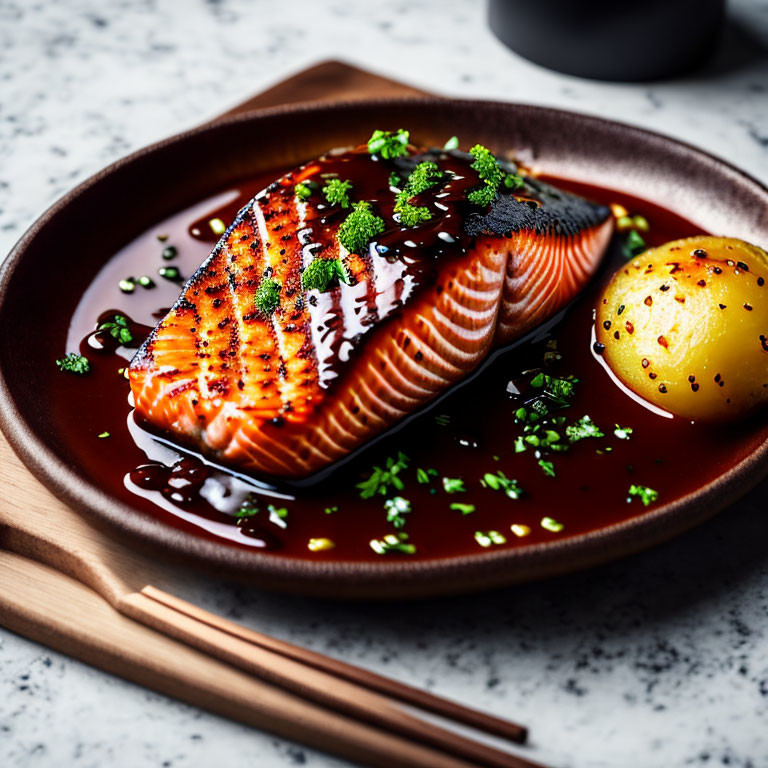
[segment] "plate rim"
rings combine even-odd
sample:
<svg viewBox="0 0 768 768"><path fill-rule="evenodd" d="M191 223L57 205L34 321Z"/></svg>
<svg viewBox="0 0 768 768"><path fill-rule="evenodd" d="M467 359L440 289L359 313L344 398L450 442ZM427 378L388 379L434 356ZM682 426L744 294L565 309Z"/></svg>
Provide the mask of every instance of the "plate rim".
<svg viewBox="0 0 768 768"><path fill-rule="evenodd" d="M0 428L19 457L41 483L94 523L106 523L111 531L170 555L193 559L204 566L239 577L248 577L254 585L307 595L332 596L330 588L340 588L337 598L406 598L466 592L562 574L621 558L669 539L712 516L753 488L768 472L768 441L762 443L723 473L681 497L624 520L588 532L550 542L444 557L374 561L335 561L304 559L248 550L199 536L134 510L95 484L83 480L46 443L23 417L0 366ZM65 213L71 202L121 169L167 148L238 123L257 122L269 117L326 111L362 110L392 106L460 105L465 108L497 108L550 115L636 135L682 150L731 174L768 200L768 187L748 173L708 151L659 132L581 112L515 102L431 97L397 97L341 101L328 104L292 104L257 110L206 123L145 146L109 164L74 187L48 207L21 236L0 266L0 305L3 301L13 274L39 232L55 218Z"/></svg>

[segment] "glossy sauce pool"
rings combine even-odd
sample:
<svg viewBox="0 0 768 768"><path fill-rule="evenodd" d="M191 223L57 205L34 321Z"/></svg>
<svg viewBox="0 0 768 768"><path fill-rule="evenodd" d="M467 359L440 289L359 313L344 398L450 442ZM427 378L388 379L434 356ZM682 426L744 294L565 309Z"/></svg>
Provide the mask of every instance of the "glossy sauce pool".
<svg viewBox="0 0 768 768"><path fill-rule="evenodd" d="M547 335L497 356L480 375L393 434L378 441L316 485L302 489L266 491L201 463L160 444L135 426L129 401L129 386L122 374L136 347L176 299L183 283L162 278L157 269L176 266L183 280L191 276L218 239L208 222L218 217L227 225L242 205L280 174L275 172L224 191L160 223L110 258L82 297L69 327L67 352L78 351L92 362L87 376L61 375L51 416L70 438L71 451L92 482L129 505L172 524L258 553L267 550L292 558L367 560L389 557L436 558L483 551L475 533L497 532L495 543L478 536L489 547L518 547L588 532L646 512L639 498L627 501L632 483L656 489L660 503L686 495L740 460L748 452L750 427L712 428L655 414L620 391L591 352L592 309L601 285L621 260L621 235L615 236L603 270ZM570 423L587 414L605 433L604 438L580 440L564 453L544 457L554 464L554 478L542 471L532 450L515 453L515 438L523 432L514 415L522 399L509 392L524 379L520 372L539 367L555 342L560 358L545 369L551 376L575 376L578 380L572 406L560 412ZM549 181L603 204L619 203L650 221L649 246L701 233L697 227L653 204L610 191L556 180ZM398 473L404 488L363 500L356 485L400 452L407 457L407 466ZM134 342L121 348L105 333L93 335L96 325L117 313L130 318ZM405 532L416 553L378 555L368 542ZM486 473L500 473L517 481L525 493L514 500L480 482ZM385 500L397 495L409 500L411 509L401 529L386 519ZM118 286L120 279L148 275L156 285L124 294ZM259 512L238 524L233 515L247 494L247 505ZM442 478L463 480L464 491L447 493ZM335 546L314 552L307 547L311 539L328 539ZM631 439L620 439L613 434L616 425L633 428ZM475 509L466 515L450 504L472 505ZM161 254L171 245L178 254L167 260Z"/></svg>

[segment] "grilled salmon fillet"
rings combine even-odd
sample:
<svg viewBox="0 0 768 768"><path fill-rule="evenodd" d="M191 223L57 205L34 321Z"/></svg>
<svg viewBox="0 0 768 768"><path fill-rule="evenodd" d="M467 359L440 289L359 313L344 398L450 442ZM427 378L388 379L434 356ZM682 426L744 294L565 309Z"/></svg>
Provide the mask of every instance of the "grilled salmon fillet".
<svg viewBox="0 0 768 768"><path fill-rule="evenodd" d="M296 479L311 475L354 451L470 374L494 348L512 342L558 312L580 291L594 271L613 231L609 210L501 166L499 172L480 162L480 155L438 150L385 158L363 147L324 156L278 179L243 208L130 364L129 376L137 418L151 429L220 463L246 473Z"/></svg>

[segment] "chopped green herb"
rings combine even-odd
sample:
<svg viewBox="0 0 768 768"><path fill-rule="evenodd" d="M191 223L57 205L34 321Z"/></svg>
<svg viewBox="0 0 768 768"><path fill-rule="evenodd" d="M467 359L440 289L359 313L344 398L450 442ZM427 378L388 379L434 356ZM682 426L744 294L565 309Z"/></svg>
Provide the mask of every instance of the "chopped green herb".
<svg viewBox="0 0 768 768"><path fill-rule="evenodd" d="M418 164L410 174L401 192L397 194L394 211L399 216L399 222L405 226L412 227L432 218L432 214L426 206L419 206L411 204L410 200L430 188L439 184L445 175L434 162L426 161Z"/></svg>
<svg viewBox="0 0 768 768"><path fill-rule="evenodd" d="M495 473L485 473L481 481L481 484L494 490L502 490L509 498L517 500L521 498L523 494L523 490L516 479L509 479L502 471Z"/></svg>
<svg viewBox="0 0 768 768"><path fill-rule="evenodd" d="M400 496L396 496L386 500L384 504L387 522L392 523L395 528L400 528L404 527L406 520L405 515L409 514L412 509L410 501Z"/></svg>
<svg viewBox="0 0 768 768"><path fill-rule="evenodd" d="M554 464L550 461L539 459L538 463L542 470L546 475L551 477L555 477L555 471Z"/></svg>
<svg viewBox="0 0 768 768"><path fill-rule="evenodd" d="M495 199L500 185L505 178L505 173L494 156L487 147L477 144L469 150L474 159L470 167L477 171L483 183L481 187L471 191L468 195L468 200L472 203L484 207L490 204Z"/></svg>
<svg viewBox="0 0 768 768"><path fill-rule="evenodd" d="M165 260L171 260L175 258L178 254L178 249L174 246L171 245L166 247L162 252L162 258Z"/></svg>
<svg viewBox="0 0 768 768"><path fill-rule="evenodd" d="M627 502L630 503L634 497L639 498L644 506L648 506L656 501L657 501L659 495L657 491L648 487L640 485L633 484L629 487Z"/></svg>
<svg viewBox="0 0 768 768"><path fill-rule="evenodd" d="M326 515L334 514L332 513L338 512L339 508L340 507L333 505L335 506L327 507L323 510Z"/></svg>
<svg viewBox="0 0 768 768"><path fill-rule="evenodd" d="M308 199L312 194L312 189L306 182L301 182L296 184L294 188L294 192L295 196L302 200Z"/></svg>
<svg viewBox="0 0 768 768"><path fill-rule="evenodd" d="M629 230L624 247L624 256L629 259L634 257L645 251L647 249L647 245L643 237L636 230Z"/></svg>
<svg viewBox="0 0 768 768"><path fill-rule="evenodd" d="M368 142L368 153L380 155L384 159L394 159L408 154L409 132L405 130L399 129L394 133L387 131L375 130Z"/></svg>
<svg viewBox="0 0 768 768"><path fill-rule="evenodd" d="M224 221L220 218L216 217L209 220L208 224L213 233L220 236L226 231L226 225Z"/></svg>
<svg viewBox="0 0 768 768"><path fill-rule="evenodd" d="M241 520L251 518L259 513L259 507L255 504L250 495L241 504L239 508L235 511L234 516L236 519Z"/></svg>
<svg viewBox="0 0 768 768"><path fill-rule="evenodd" d="M327 183L322 190L328 203L332 205L338 205L343 208L349 208L351 205L349 197L349 193L353 188L352 182L348 180L342 181L337 178L332 178Z"/></svg>
<svg viewBox="0 0 768 768"><path fill-rule="evenodd" d="M446 492L450 494L463 492L467 491L461 478L453 478L443 477L442 480L443 487Z"/></svg>
<svg viewBox="0 0 768 768"><path fill-rule="evenodd" d="M507 188L512 189L518 189L522 188L525 184L524 179L520 176L516 174L511 174L509 173L505 175L504 184Z"/></svg>
<svg viewBox="0 0 768 768"><path fill-rule="evenodd" d="M150 277L146 275L142 275L138 280L139 284L146 289L150 289L155 287L155 283Z"/></svg>
<svg viewBox="0 0 768 768"><path fill-rule="evenodd" d="M474 536L475 539L479 545L485 548L506 543L506 537L499 532L494 530L484 532L482 531L475 531Z"/></svg>
<svg viewBox="0 0 768 768"><path fill-rule="evenodd" d="M636 229L646 232L649 231L650 227L649 223L646 218L641 215L635 215L633 218L633 224Z"/></svg>
<svg viewBox="0 0 768 768"><path fill-rule="evenodd" d="M438 476L439 473L435 469L431 468L426 470L417 467L416 477L419 484L428 484L431 482L431 478Z"/></svg>
<svg viewBox="0 0 768 768"><path fill-rule="evenodd" d="M587 414L572 425L566 427L566 434L570 442L573 443L586 438L599 438L605 435Z"/></svg>
<svg viewBox="0 0 768 768"><path fill-rule="evenodd" d="M390 534L386 535L381 539L374 539L369 542L371 549L378 554L382 555L395 553L400 554L407 554L411 555L415 553L416 549L415 545L408 543L408 535L401 531L398 535Z"/></svg>
<svg viewBox="0 0 768 768"><path fill-rule="evenodd" d="M369 242L377 235L382 233L385 229L384 220L373 213L369 202L359 202L352 205L353 210L340 225L338 231L338 239L341 245L350 253L362 254L367 247Z"/></svg>
<svg viewBox="0 0 768 768"><path fill-rule="evenodd" d="M302 287L306 290L316 289L321 292L327 291L343 282L349 284L350 282L344 266L340 259L325 259L317 256L303 272L301 277Z"/></svg>
<svg viewBox="0 0 768 768"><path fill-rule="evenodd" d="M124 293L133 293L135 289L135 281L131 278L127 278L119 281L118 284L119 289Z"/></svg>
<svg viewBox="0 0 768 768"><path fill-rule="evenodd" d="M263 315L267 316L272 315L279 305L281 288L280 283L269 277L263 278L255 294L254 301L256 307Z"/></svg>
<svg viewBox="0 0 768 768"><path fill-rule="evenodd" d="M400 192L397 196L394 211L397 214L399 223L406 227L414 227L432 218L432 214L426 206L416 206L409 203L405 192Z"/></svg>
<svg viewBox="0 0 768 768"><path fill-rule="evenodd" d="M110 437L110 433L107 431L103 431L105 432L100 433L97 437L101 439Z"/></svg>
<svg viewBox="0 0 768 768"><path fill-rule="evenodd" d="M73 353L69 353L62 359L56 360L56 363L60 369L60 370L81 375L88 373L90 369L90 363L86 357Z"/></svg>
<svg viewBox="0 0 768 768"><path fill-rule="evenodd" d="M451 150L458 149L459 145L459 140L457 136L453 136L447 140L444 146L444 150Z"/></svg>
<svg viewBox="0 0 768 768"><path fill-rule="evenodd" d="M287 528L288 509L284 507L278 508L271 504L269 504L267 508L269 515L269 521L274 524L284 529Z"/></svg>
<svg viewBox="0 0 768 768"><path fill-rule="evenodd" d="M165 279L172 281L177 281L181 279L181 275L179 269L174 266L169 267L162 267L158 269L158 274Z"/></svg>
<svg viewBox="0 0 768 768"><path fill-rule="evenodd" d="M630 427L622 427L617 424L616 423L614 431L614 435L619 439L629 439L633 433L633 429Z"/></svg>
<svg viewBox="0 0 768 768"><path fill-rule="evenodd" d="M389 183L390 187L398 188L399 189L402 183L402 179L400 175L395 172L391 172L389 178Z"/></svg>
<svg viewBox="0 0 768 768"><path fill-rule="evenodd" d="M99 325L98 330L108 331L111 336L122 344L127 344L134 340L129 328L127 318L121 315L115 314L112 322L106 322Z"/></svg>
<svg viewBox="0 0 768 768"><path fill-rule="evenodd" d="M563 524L550 517L544 517L541 521L541 526L547 530L554 532L559 532L563 530L564 526Z"/></svg>
<svg viewBox="0 0 768 768"><path fill-rule="evenodd" d="M570 399L575 395L575 385L579 381L573 377L568 377L562 378L552 377L540 371L530 382L532 387L542 389L544 394L550 398L559 407L565 407L570 404Z"/></svg>
<svg viewBox="0 0 768 768"><path fill-rule="evenodd" d="M360 490L361 499L372 498L375 494L387 495L391 487L399 491L405 487L398 474L408 467L409 458L404 454L398 451L397 460L389 456L386 460L384 469L374 465L370 477L355 486Z"/></svg>
<svg viewBox="0 0 768 768"><path fill-rule="evenodd" d="M461 512L462 515L466 515L474 513L476 509L475 505L466 503L460 503L456 502L449 505L450 510Z"/></svg>
<svg viewBox="0 0 768 768"><path fill-rule="evenodd" d="M449 415L445 414L435 415L434 419L437 425L442 426L447 426L450 424L451 418Z"/></svg>

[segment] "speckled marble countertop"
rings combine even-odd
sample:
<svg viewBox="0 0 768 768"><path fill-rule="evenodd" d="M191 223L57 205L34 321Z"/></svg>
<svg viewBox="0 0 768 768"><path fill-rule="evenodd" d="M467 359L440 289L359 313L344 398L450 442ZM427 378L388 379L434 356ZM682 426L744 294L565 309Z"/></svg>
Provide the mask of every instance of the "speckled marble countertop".
<svg viewBox="0 0 768 768"><path fill-rule="evenodd" d="M498 43L486 29L482 3L453 0L414 0L385 3L248 0L84 2L0 2L0 252L5 253L41 211L68 189L114 159L145 144L198 123L316 60L336 56L446 94L536 102L617 118L679 137L724 157L768 183L768 2L734 2L723 50L703 72L683 80L649 86L594 83L550 73L525 62ZM181 594L211 609L277 635L531 724L536 758L563 767L767 766L768 755L768 518L754 496L679 540L615 564L575 576L479 596L409 605L333 605L260 593L200 578L178 586ZM235 766L340 765L332 759L172 701L0 630L0 766Z"/></svg>

